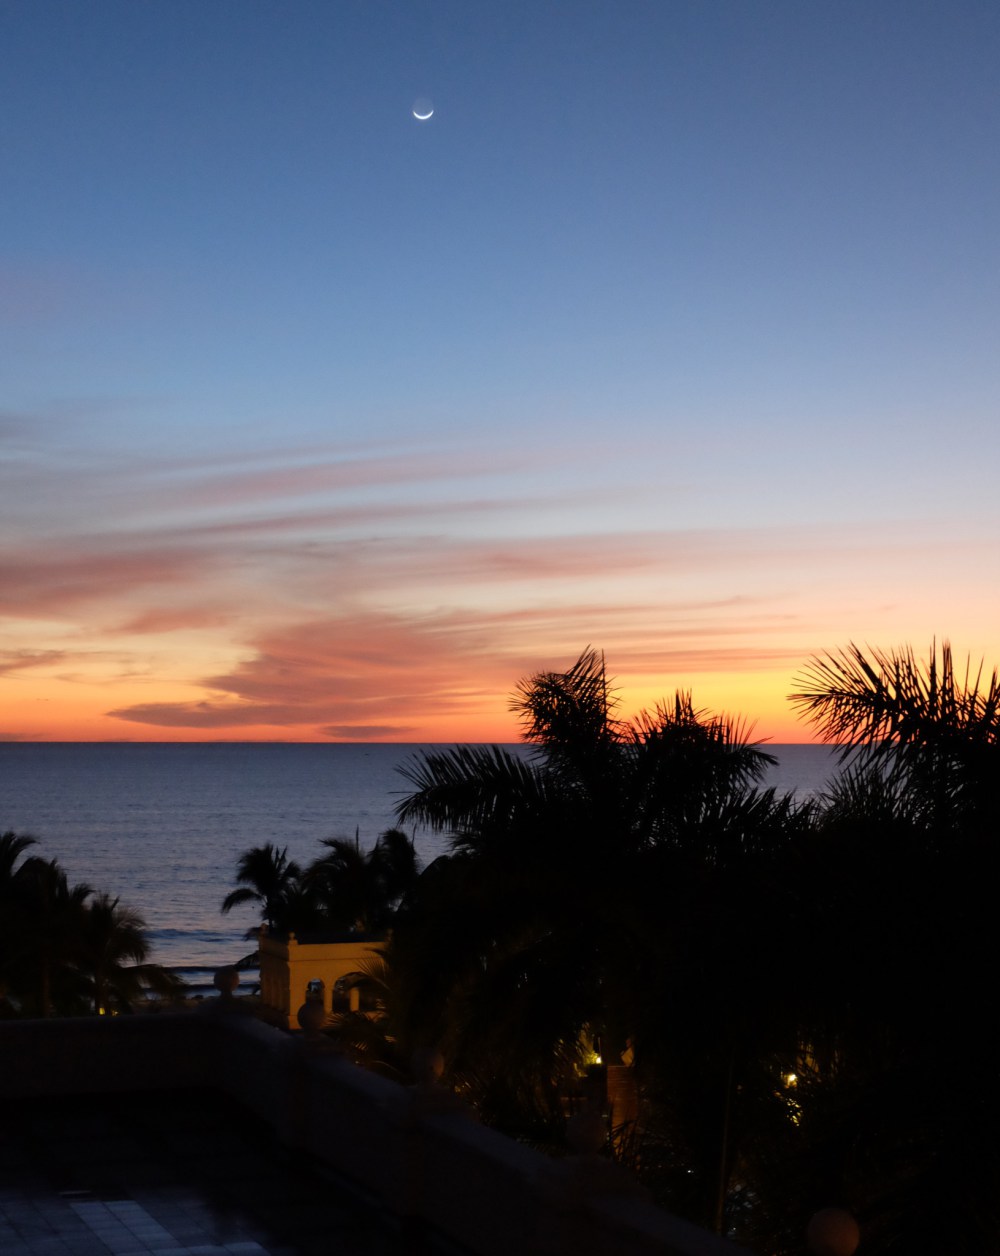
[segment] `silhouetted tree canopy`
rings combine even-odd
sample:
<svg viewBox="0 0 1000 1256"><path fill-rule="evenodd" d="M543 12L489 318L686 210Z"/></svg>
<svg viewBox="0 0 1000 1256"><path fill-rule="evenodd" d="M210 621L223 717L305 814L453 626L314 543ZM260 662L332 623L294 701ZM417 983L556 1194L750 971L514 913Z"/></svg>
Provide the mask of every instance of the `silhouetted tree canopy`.
<svg viewBox="0 0 1000 1256"><path fill-rule="evenodd" d="M10 1015L51 1016L130 1011L149 989L162 994L176 993L178 984L162 967L147 962L146 923L140 915L105 893L95 893L87 883L71 885L59 861L26 854L37 842L33 837L8 832L0 835L0 1006Z"/></svg>

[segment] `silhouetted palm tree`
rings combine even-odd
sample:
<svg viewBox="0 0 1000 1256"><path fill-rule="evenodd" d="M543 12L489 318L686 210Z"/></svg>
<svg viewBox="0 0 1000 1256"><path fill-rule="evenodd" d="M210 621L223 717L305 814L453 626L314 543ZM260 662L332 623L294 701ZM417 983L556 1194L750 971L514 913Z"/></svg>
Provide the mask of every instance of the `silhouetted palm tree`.
<svg viewBox="0 0 1000 1256"><path fill-rule="evenodd" d="M796 691L790 698L804 716L817 725L825 738L851 749L866 745L874 753L892 753L909 746L959 751L969 744L997 745L1000 738L1000 682L996 668L984 684L982 663L974 670L967 660L961 679L956 675L952 649L946 640L939 651L932 643L926 665L918 662L910 646L897 651L864 650L852 642L846 649L814 656L798 676Z"/></svg>
<svg viewBox="0 0 1000 1256"><path fill-rule="evenodd" d="M522 719L525 740L538 750L528 761L499 747L467 746L444 752L427 752L399 769L415 788L397 809L400 820L422 822L449 834L453 849L475 853L516 848L535 843L538 829L548 829L546 848L565 843L565 853L621 856L661 844L683 844L686 830L708 810L752 786L775 759L749 740L742 725L695 710L689 694L678 693L674 700L627 722L615 718L616 700L607 678L603 656L588 649L566 673L542 673L521 683L511 703Z"/></svg>
<svg viewBox="0 0 1000 1256"><path fill-rule="evenodd" d="M803 1146L800 1164L813 1182L826 1180L858 1212L865 1226L865 1250L875 1253L995 1250L1000 1242L1000 1163L994 1134L1000 1118L1000 1077L991 1051L980 1049L996 1035L989 998L997 957L993 880L983 873L992 864L1000 808L1000 688L997 676L967 665L958 672L948 643L920 663L909 648L891 652L851 647L810 660L791 699L827 740L840 744L845 771L825 796L802 882L815 886L811 926L813 980L807 993L813 1066L802 1073Z"/></svg>
<svg viewBox="0 0 1000 1256"><path fill-rule="evenodd" d="M852 643L847 649L813 657L797 678L791 701L826 741L840 745L842 762L852 764L862 778L854 788L873 789L876 772L890 789L901 787L909 806L920 811L926 823L942 829L995 826L1000 816L996 783L1000 776L1000 680L996 669L985 677L982 662L974 669L970 661L957 673L950 643L944 642L940 649L932 643L926 663L919 662L909 646L897 651L865 650Z"/></svg>
<svg viewBox="0 0 1000 1256"><path fill-rule="evenodd" d="M87 884L70 885L58 861L32 856L21 858L36 841L32 837L6 833L0 836L0 995L8 990L17 1002L7 1006L35 1015L76 1014L86 1010L125 1009L145 987L166 995L176 993L179 983L159 965L145 963L148 949L143 918L107 894L95 894Z"/></svg>
<svg viewBox="0 0 1000 1256"><path fill-rule="evenodd" d="M238 862L237 879L242 884L224 898L221 909L224 913L244 903L259 903L271 931L304 933L329 932L385 933L400 901L415 880L419 869L412 841L400 830L389 830L381 834L372 850L362 851L357 840L328 839L323 842L327 852L303 870L287 856L287 848L279 849L270 843L245 851ZM247 936L255 936L257 931L252 928Z"/></svg>
<svg viewBox="0 0 1000 1256"><path fill-rule="evenodd" d="M5 997L17 986L25 946L23 913L19 899L18 866L23 854L37 841L33 837L8 831L0 835L0 999L4 1000L4 1007L10 1009Z"/></svg>
<svg viewBox="0 0 1000 1256"><path fill-rule="evenodd" d="M312 863L304 874L303 883L311 895L318 925L332 930L366 933L383 933L390 926L397 904L417 878L418 864L412 842L402 831L394 829L382 833L371 850L362 853L357 840L327 839L322 842L329 852Z"/></svg>
<svg viewBox="0 0 1000 1256"><path fill-rule="evenodd" d="M127 1008L142 994L144 978L149 979L151 966L145 965L149 952L145 921L139 913L120 904L119 898L98 892L87 904L82 925L77 965L92 981L94 1013L103 1014L115 1005Z"/></svg>
<svg viewBox="0 0 1000 1256"><path fill-rule="evenodd" d="M92 888L83 882L71 886L57 860L32 857L24 861L16 872L16 913L20 937L19 960L25 999L43 1017L52 1017L58 1010L71 1011L78 1007L85 994L76 963L80 952L87 899L92 895Z"/></svg>
<svg viewBox="0 0 1000 1256"><path fill-rule="evenodd" d="M294 903L300 890L301 868L287 857L287 847L280 849L270 842L262 846L250 848L241 855L238 863L236 881L241 884L224 898L220 909L225 915L235 907L248 903L260 904L264 921L273 931L289 928L287 921L290 905ZM249 936L255 935L256 930L249 930Z"/></svg>
<svg viewBox="0 0 1000 1256"><path fill-rule="evenodd" d="M36 843L37 839L29 835L19 835L11 831L0 834L0 895L8 892L20 857L29 848Z"/></svg>
<svg viewBox="0 0 1000 1256"><path fill-rule="evenodd" d="M374 868L382 903L380 910L384 916L390 916L403 898L412 888L420 871L420 865L412 838L400 829L392 828L381 833L371 854L371 861Z"/></svg>
<svg viewBox="0 0 1000 1256"><path fill-rule="evenodd" d="M588 649L566 673L542 673L521 683L513 700L532 751L524 758L496 746L425 753L400 769L415 788L397 810L401 819L423 822L449 835L453 854L430 867L401 913L390 952L407 974L399 980L411 1025L443 1048L453 1074L471 1079L486 1119L552 1126L562 1111L561 1083L580 1061L585 1040L597 1039L606 1061L614 1062L629 1043L638 1069L666 1080L679 1055L669 1050L669 1034L705 1046L709 1032L723 1037L720 1074L709 1081L721 1097L718 1106L747 1079L739 1070L757 1048L765 1009L777 1006L774 976L762 977L755 913L770 912L773 923L758 931L772 939L785 901L775 869L791 838L807 824L808 811L755 785L772 757L750 742L742 725L699 712L685 692L633 720L620 720L602 656ZM714 1220L720 1170L719 1137L736 1148L735 1121L716 1118L701 1219ZM733 910L711 914L713 934L699 947L699 919L722 898ZM728 1178L736 1154L730 1149L723 1177Z"/></svg>

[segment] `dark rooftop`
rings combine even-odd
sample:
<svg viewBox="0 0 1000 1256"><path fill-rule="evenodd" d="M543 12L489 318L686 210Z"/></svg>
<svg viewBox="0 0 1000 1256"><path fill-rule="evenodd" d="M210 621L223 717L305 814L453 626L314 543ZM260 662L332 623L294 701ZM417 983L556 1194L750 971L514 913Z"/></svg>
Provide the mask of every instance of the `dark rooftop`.
<svg viewBox="0 0 1000 1256"><path fill-rule="evenodd" d="M321 1173L316 1163L282 1149L269 1128L219 1092L201 1090L7 1100L0 1125L0 1251L6 1256L240 1256L388 1256L417 1251L440 1255L444 1250L426 1235L405 1235L394 1220L344 1184Z"/></svg>

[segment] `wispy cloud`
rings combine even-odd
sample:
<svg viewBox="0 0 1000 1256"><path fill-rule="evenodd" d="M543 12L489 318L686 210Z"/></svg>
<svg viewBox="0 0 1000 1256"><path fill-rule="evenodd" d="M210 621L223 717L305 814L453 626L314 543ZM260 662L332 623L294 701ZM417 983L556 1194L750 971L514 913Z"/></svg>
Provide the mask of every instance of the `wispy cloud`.
<svg viewBox="0 0 1000 1256"><path fill-rule="evenodd" d="M305 460L299 450L273 456L267 466L204 467L201 474L187 471L188 485L180 487L178 501L189 506L233 507L253 502L284 501L291 498L300 503L314 497L365 492L375 489L395 489L405 485L425 485L467 481L470 477L516 473L524 469L527 459L507 454L498 459L469 451L447 451L370 455L349 451L316 451Z"/></svg>
<svg viewBox="0 0 1000 1256"><path fill-rule="evenodd" d="M402 724L390 725L339 724L326 726L318 730L324 735L339 741L402 741L412 737L417 730L415 726Z"/></svg>
<svg viewBox="0 0 1000 1256"><path fill-rule="evenodd" d="M186 605L183 601L173 606L152 605L134 617L112 627L107 631L131 635L158 634L192 630L221 628L230 623L238 613L238 608L231 605L206 606L203 601Z"/></svg>
<svg viewBox="0 0 1000 1256"><path fill-rule="evenodd" d="M677 631L673 643L660 627L663 607L630 605L615 608L579 605L493 614L480 610L403 614L370 612L289 624L251 643L254 653L228 673L202 677L198 681L213 697L204 701L142 703L108 712L117 719L169 728L228 730L267 726L317 736L360 738L405 737L450 724L457 727L485 716L515 728L506 711L506 697L518 676L543 666L564 666L589 642L588 631L608 647L616 669L624 673L660 670L664 675L722 669L738 663L760 666L787 661L793 652L775 645L748 651L727 639L738 636L738 629L714 626L707 606L700 626Z"/></svg>
<svg viewBox="0 0 1000 1256"><path fill-rule="evenodd" d="M0 675L8 675L15 672L19 672L38 667L50 667L59 663L65 658L65 652L56 650L44 650L34 651L26 649L20 649L11 651L0 651Z"/></svg>
<svg viewBox="0 0 1000 1256"><path fill-rule="evenodd" d="M0 554L0 606L7 615L29 619L49 614L61 619L72 614L82 606L117 601L141 588L170 589L207 573L205 555L145 545L134 549L106 543L78 544L67 538L57 546L26 543L18 549L8 548Z"/></svg>
<svg viewBox="0 0 1000 1256"><path fill-rule="evenodd" d="M369 738L449 736L479 720L513 730L505 698L516 678L541 666L563 666L587 643L605 647L616 671L644 686L718 673L790 671L806 654L831 642L817 631L832 602L887 617L931 562L958 579L951 536L905 523L868 526L730 527L631 526L627 500L601 497L570 476L547 495L520 476L518 458L490 458L481 451L370 451L318 446L155 460L77 458L54 450L3 473L13 511L0 556L0 605L11 622L31 622L31 647L15 639L0 672L60 675L75 686L144 685L107 715L128 724L214 735ZM37 488L48 484L44 510Z"/></svg>
<svg viewBox="0 0 1000 1256"><path fill-rule="evenodd" d="M171 727L217 728L264 725L284 728L304 726L318 731L334 723L341 726L410 728L426 721L428 712L469 715L500 670L510 676L498 658L489 658L489 638L455 615L404 617L369 612L284 626L253 643L254 654L229 673L201 678L200 683L214 697L202 702L140 704L111 712L116 718ZM477 686L462 685L460 677L477 674Z"/></svg>

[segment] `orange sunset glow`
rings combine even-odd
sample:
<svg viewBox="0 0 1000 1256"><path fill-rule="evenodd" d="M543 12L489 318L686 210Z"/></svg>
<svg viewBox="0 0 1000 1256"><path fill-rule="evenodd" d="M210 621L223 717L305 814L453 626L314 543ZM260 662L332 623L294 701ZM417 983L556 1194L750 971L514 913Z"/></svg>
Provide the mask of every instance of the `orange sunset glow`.
<svg viewBox="0 0 1000 1256"><path fill-rule="evenodd" d="M775 743L810 739L786 702L795 674L813 654L855 642L891 649L949 638L959 655L1000 659L997 342L1000 193L996 115L967 101L996 95L989 39L956 19L947 56L934 22L885 12L860 23L796 6L592 6L578 20L572 57L555 12L434 11L419 21L404 4L377 18L360 6L179 14L169 5L51 8L46 0L10 15L0 272L0 430L4 525L0 541L0 736L17 740L513 741L519 733L507 699L520 676L568 666L588 644L604 651L626 715L684 688L702 709L741 717ZM415 119L411 102L425 94L434 111Z"/></svg>

